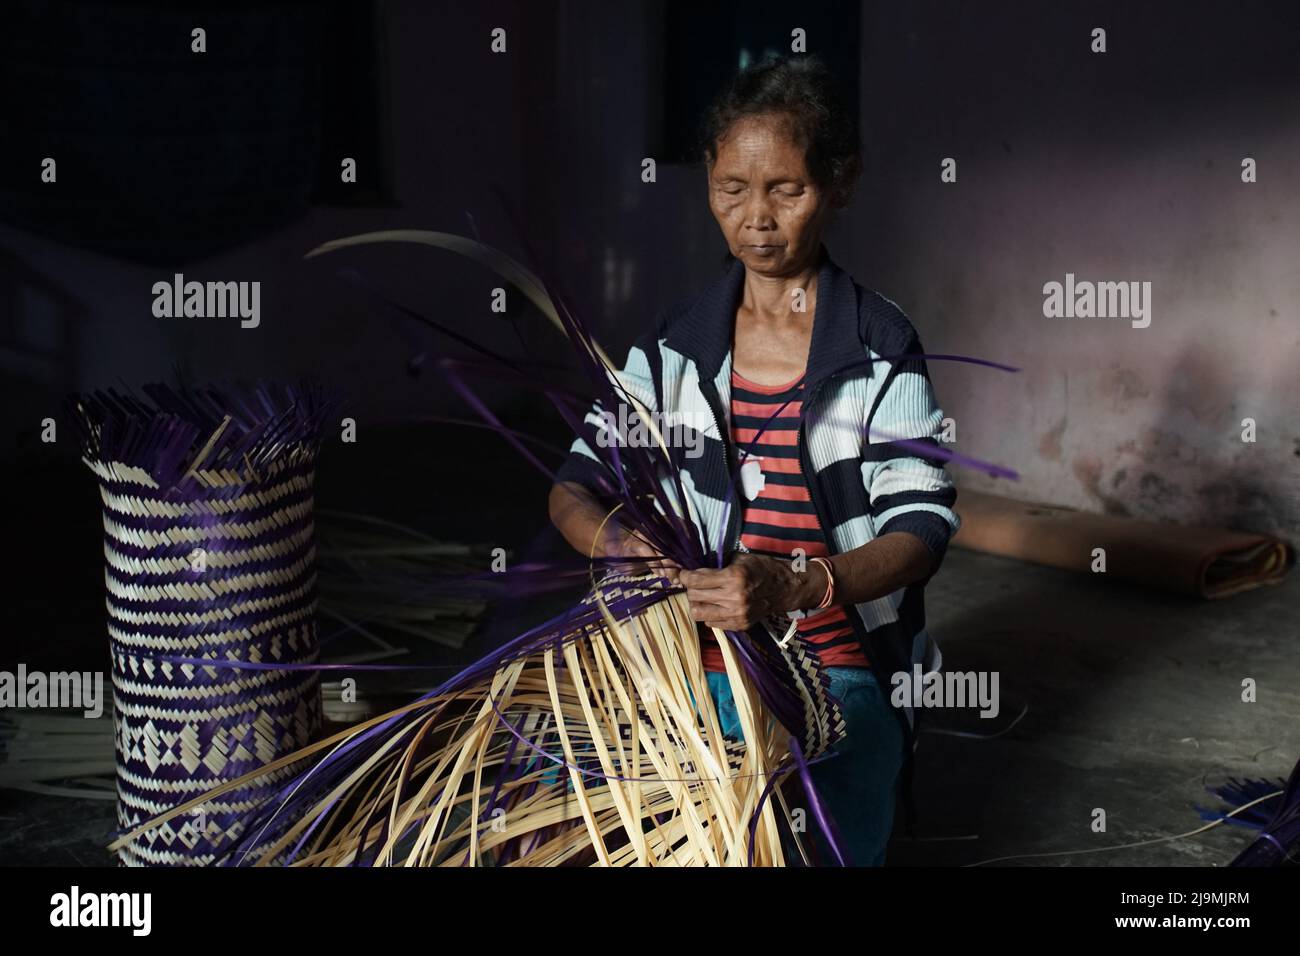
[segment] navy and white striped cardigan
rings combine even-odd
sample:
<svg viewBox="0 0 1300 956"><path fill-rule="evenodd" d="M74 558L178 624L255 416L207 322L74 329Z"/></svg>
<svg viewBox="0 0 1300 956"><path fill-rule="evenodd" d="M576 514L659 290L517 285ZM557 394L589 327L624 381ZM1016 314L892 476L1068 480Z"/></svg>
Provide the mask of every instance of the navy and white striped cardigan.
<svg viewBox="0 0 1300 956"><path fill-rule="evenodd" d="M803 472L831 553L852 550L887 532L904 531L918 536L933 552L935 571L960 520L953 508L956 492L939 459L928 458L889 439L912 439L936 447L944 415L937 405L924 360L906 357L923 353L918 334L896 303L860 286L831 260L823 245L811 342L806 372L799 446ZM716 551L721 539L726 554L738 549L740 538L739 490L727 491L737 456L730 439L731 349L734 321L746 274L742 262L734 260L725 275L700 294L666 309L653 329L632 347L620 376L625 389L652 412L690 422L706 422L700 457L682 457L683 480L707 549ZM925 673L939 669L942 657L925 627L923 593L927 579L858 606L850 616L883 692L888 696L891 676L920 662ZM601 469L584 440L579 438L557 476L594 488ZM901 709L900 721L910 742L915 719L910 706ZM587 421L599 425L602 420L594 410Z"/></svg>

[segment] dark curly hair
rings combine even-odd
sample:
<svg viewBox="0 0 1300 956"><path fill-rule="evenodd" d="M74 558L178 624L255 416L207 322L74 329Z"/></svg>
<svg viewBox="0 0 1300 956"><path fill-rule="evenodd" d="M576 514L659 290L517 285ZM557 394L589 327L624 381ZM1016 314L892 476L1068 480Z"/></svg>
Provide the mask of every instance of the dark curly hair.
<svg viewBox="0 0 1300 956"><path fill-rule="evenodd" d="M795 135L804 148L809 171L817 185L828 192L835 207L847 205L863 163L857 118L846 108L830 71L816 55L771 57L740 71L702 118L701 143L706 164L716 161L719 144L736 121L756 115L787 114Z"/></svg>

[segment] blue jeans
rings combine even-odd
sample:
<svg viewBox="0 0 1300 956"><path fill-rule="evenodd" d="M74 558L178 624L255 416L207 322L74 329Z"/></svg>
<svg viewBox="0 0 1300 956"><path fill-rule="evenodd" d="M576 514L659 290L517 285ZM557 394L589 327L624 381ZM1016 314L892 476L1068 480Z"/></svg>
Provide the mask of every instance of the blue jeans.
<svg viewBox="0 0 1300 956"><path fill-rule="evenodd" d="M846 727L846 736L829 751L835 755L811 765L810 772L822 803L835 822L847 862L857 866L880 866L884 863L886 847L893 827L897 778L904 759L903 735L898 719L871 670L855 667L829 667L830 692L839 700ZM739 722L728 680L723 673L708 673L707 678L725 735L740 738ZM810 810L806 820L821 859L831 858Z"/></svg>

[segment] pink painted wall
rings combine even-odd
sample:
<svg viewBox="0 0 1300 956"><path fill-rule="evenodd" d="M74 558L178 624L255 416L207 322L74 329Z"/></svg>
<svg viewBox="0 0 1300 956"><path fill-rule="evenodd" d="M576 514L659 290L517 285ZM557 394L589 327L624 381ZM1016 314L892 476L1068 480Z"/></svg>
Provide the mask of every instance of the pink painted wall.
<svg viewBox="0 0 1300 956"><path fill-rule="evenodd" d="M1018 470L1018 484L954 469L963 486L1099 512L1300 535L1300 128L1296 79L1273 80L1268 38L1257 36L1260 76L1217 61L1212 72L1195 67L1216 53L1210 40L1184 43L1176 55L1150 49L1161 34L1158 23L1109 19L1113 60L1090 54L1074 33L1075 55L1028 62L1024 35L1034 35L1040 48L1060 41L1060 18L1007 24L1010 35L972 48L958 39L962 26L902 55L918 81L900 95L880 83L890 64L865 76L867 121L881 136L856 223L865 234L855 245L871 280L909 311L928 351L990 357L1025 369L1015 376L967 366L933 363L931 373L946 411L956 420L959 450ZM1044 318L1042 285L1069 273L1078 279L1152 282L1152 319L1148 328L1133 328L1127 319ZM940 159L958 159L957 183L940 182ZM1241 182L1241 160L1249 155L1258 164L1258 183ZM1229 34L1216 46L1219 52L1251 48ZM1257 422L1256 442L1242 442L1242 420ZM1162 71L1142 60L1174 56ZM979 65L1001 64L998 76Z"/></svg>

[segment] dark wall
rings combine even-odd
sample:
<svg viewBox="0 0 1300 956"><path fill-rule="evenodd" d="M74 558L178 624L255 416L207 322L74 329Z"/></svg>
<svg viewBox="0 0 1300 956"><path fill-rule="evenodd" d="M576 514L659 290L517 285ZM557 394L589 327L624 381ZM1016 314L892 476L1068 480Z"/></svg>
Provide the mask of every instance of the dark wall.
<svg viewBox="0 0 1300 956"><path fill-rule="evenodd" d="M1295 225L1300 215L1300 17L1290 3L1019 4L865 3L861 11L860 97L869 164L857 198L834 226L828 243L840 263L907 309L930 351L980 355L1025 367L1019 377L937 364L931 369L963 450L1019 469L1025 478L1010 494L1148 517L1300 531L1296 412L1300 411L1300 252ZM38 424L68 390L162 378L319 374L343 387L359 420L376 422L459 406L431 374L408 375L409 360L436 340L388 319L335 274L351 265L398 298L460 328L544 362L564 354L541 321L521 310L517 327L488 309L492 275L444 253L414 248L369 249L304 263L302 253L331 237L390 227L469 231L522 257L524 239L614 353L621 351L658 308L714 276L723 247L706 208L700 167L661 163L655 184L639 177L661 130L665 76L691 72L692 63L665 62L665 3L497 2L486 4L394 0L379 5L391 138L391 206L306 206L293 221L182 266L187 278L262 281L262 326L243 330L232 320L154 319L151 286L173 272L0 224L0 327L4 328L4 449L33 448ZM1041 286L1070 272L1091 279L1153 282L1152 326L1045 319ZM509 53L490 53L489 30L508 30ZM1108 29L1108 53L1088 51L1093 26ZM1258 160L1259 183L1240 182L1242 157ZM942 158L958 159L958 182L939 181ZM1240 442L1240 421L1258 422L1258 443ZM957 473L970 486L992 486L977 474ZM522 415L532 406L497 392Z"/></svg>

